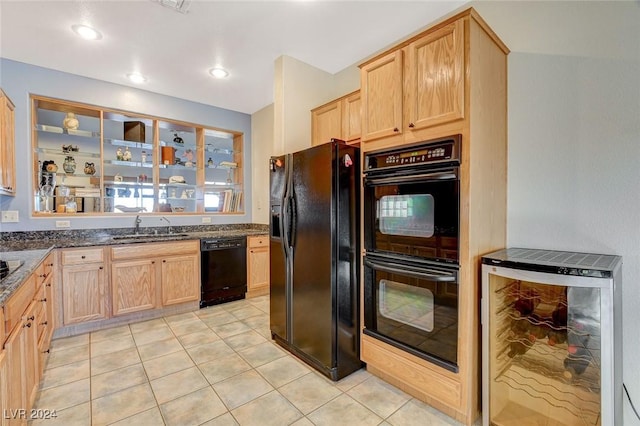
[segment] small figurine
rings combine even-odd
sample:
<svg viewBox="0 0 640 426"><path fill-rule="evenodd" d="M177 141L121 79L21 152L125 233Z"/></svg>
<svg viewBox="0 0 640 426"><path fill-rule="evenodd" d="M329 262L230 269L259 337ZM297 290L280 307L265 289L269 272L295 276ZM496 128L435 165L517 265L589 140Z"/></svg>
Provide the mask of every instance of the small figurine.
<svg viewBox="0 0 640 426"><path fill-rule="evenodd" d="M117 160L122 161L124 159L123 156L123 152L122 148L119 147L116 152L116 154Z"/></svg>
<svg viewBox="0 0 640 426"><path fill-rule="evenodd" d="M214 163L211 157L209 157L208 162L207 161L208 166L212 167L214 164Z"/></svg>
<svg viewBox="0 0 640 426"><path fill-rule="evenodd" d="M131 161L132 157L132 155L129 149L129 147L126 147L124 152L123 155L123 160L126 161Z"/></svg>
<svg viewBox="0 0 640 426"><path fill-rule="evenodd" d="M175 138L174 136L173 142L177 144L183 144L184 142L182 138L177 135L177 133L174 133Z"/></svg>
<svg viewBox="0 0 640 426"><path fill-rule="evenodd" d="M88 175L91 175L95 174L96 171L94 163L90 162L85 162L84 173Z"/></svg>
<svg viewBox="0 0 640 426"><path fill-rule="evenodd" d="M185 166L188 167L193 167L193 160L194 154L192 150L191 149L187 149L184 155L186 159Z"/></svg>
<svg viewBox="0 0 640 426"><path fill-rule="evenodd" d="M70 112L68 112L65 117L63 121L63 128L67 129L68 130L77 130L79 126L79 122L76 117L74 113Z"/></svg>
<svg viewBox="0 0 640 426"><path fill-rule="evenodd" d="M145 150L141 151L141 160L143 163L146 162L147 158L147 154Z"/></svg>

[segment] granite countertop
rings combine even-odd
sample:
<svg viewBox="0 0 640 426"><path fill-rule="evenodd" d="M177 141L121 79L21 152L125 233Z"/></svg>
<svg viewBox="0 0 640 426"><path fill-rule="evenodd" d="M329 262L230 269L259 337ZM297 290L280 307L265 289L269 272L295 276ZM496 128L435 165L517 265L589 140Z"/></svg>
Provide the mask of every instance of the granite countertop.
<svg viewBox="0 0 640 426"><path fill-rule="evenodd" d="M52 250L60 248L74 248L109 245L131 244L214 238L242 237L250 235L261 235L268 234L268 225L247 224L249 225L221 225L174 227L174 233L168 234L165 228L141 228L139 236L133 236L132 228L117 229L82 230L66 231L42 231L7 233L2 235L0 239L0 260L19 260L24 263L13 272L0 281L0 306L4 305L5 302L20 285L36 268ZM157 229L158 233L153 232Z"/></svg>

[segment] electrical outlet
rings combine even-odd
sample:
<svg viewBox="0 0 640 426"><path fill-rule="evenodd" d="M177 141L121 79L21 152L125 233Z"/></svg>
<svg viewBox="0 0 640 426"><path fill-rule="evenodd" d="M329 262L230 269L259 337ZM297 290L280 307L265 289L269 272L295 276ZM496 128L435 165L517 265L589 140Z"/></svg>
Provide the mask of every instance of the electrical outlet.
<svg viewBox="0 0 640 426"><path fill-rule="evenodd" d="M8 210L6 211L2 211L1 220L1 222L19 222L19 214L17 210L13 211Z"/></svg>
<svg viewBox="0 0 640 426"><path fill-rule="evenodd" d="M70 221L68 220L57 220L55 224L56 226L56 228L69 228L70 226Z"/></svg>
<svg viewBox="0 0 640 426"><path fill-rule="evenodd" d="M210 223L212 222L212 218L210 217L202 217L202 223Z"/></svg>

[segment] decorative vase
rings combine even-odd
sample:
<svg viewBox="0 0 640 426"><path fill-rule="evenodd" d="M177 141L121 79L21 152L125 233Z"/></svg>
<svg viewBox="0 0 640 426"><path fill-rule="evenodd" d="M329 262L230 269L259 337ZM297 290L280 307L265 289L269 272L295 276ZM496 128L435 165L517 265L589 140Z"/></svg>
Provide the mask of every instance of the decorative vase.
<svg viewBox="0 0 640 426"><path fill-rule="evenodd" d="M182 138L177 135L177 133L174 133L175 138L174 136L173 142L177 144L184 144L184 142Z"/></svg>
<svg viewBox="0 0 640 426"><path fill-rule="evenodd" d="M63 168L66 174L71 174L75 173L76 165L75 159L71 156L67 156L63 164Z"/></svg>
<svg viewBox="0 0 640 426"><path fill-rule="evenodd" d="M96 171L94 163L86 162L85 161L84 173L88 175L91 175L95 174Z"/></svg>
<svg viewBox="0 0 640 426"><path fill-rule="evenodd" d="M65 117L63 121L63 128L67 129L68 130L77 130L79 126L79 122L74 113L70 112L68 112Z"/></svg>

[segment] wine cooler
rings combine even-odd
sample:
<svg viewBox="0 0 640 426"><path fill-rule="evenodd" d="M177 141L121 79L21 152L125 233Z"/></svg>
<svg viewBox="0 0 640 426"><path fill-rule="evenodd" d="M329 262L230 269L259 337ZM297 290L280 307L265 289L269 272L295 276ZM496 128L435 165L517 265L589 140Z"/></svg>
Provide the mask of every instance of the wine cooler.
<svg viewBox="0 0 640 426"><path fill-rule="evenodd" d="M622 425L622 385L621 258L617 256L544 250L511 248L486 255L482 259L483 425L551 426L560 425Z"/></svg>

